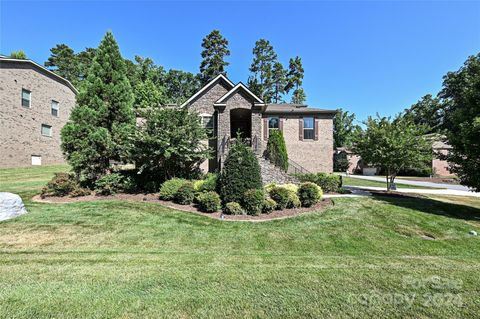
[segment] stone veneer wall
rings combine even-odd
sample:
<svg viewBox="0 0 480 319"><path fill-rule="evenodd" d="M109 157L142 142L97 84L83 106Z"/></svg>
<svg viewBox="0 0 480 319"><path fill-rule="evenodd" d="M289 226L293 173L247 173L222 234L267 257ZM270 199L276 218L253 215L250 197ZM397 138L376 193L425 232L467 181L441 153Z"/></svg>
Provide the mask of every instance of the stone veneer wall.
<svg viewBox="0 0 480 319"><path fill-rule="evenodd" d="M42 165L64 163L63 157L60 146L60 131L67 121L71 111L75 104L75 94L70 88L48 73L26 63L16 63L1 61L0 68L0 167L12 167L31 166L31 155L40 155L42 159ZM21 106L21 96L22 88L31 91L31 105L29 109ZM41 135L41 124L51 125L53 137L46 137ZM51 116L51 100L59 101L59 117Z"/></svg>
<svg viewBox="0 0 480 319"><path fill-rule="evenodd" d="M299 119L302 116L294 115L278 116L283 119L283 133L285 140L289 159L294 161L302 166L311 172L324 172L329 173L333 171L333 117L326 115L317 115L319 132L318 133L318 140L299 140ZM263 120L262 122L262 131L263 129ZM268 118L268 115L263 116Z"/></svg>

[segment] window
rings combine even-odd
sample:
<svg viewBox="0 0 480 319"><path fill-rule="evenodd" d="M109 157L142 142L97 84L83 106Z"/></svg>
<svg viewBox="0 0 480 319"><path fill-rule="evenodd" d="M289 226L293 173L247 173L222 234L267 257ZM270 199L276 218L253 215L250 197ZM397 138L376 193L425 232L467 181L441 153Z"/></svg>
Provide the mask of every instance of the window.
<svg viewBox="0 0 480 319"><path fill-rule="evenodd" d="M51 103L51 113L53 116L58 117L59 115L59 103L56 101L52 100Z"/></svg>
<svg viewBox="0 0 480 319"><path fill-rule="evenodd" d="M214 125L213 124L213 116L207 115L202 115L201 118L201 124L203 128L212 130Z"/></svg>
<svg viewBox="0 0 480 319"><path fill-rule="evenodd" d="M41 127L41 133L43 136L52 137L52 126L46 125L47 124L42 124Z"/></svg>
<svg viewBox="0 0 480 319"><path fill-rule="evenodd" d="M31 165L38 166L38 165L42 165L42 157L39 155L31 155Z"/></svg>
<svg viewBox="0 0 480 319"><path fill-rule="evenodd" d="M22 89L22 94L21 99L22 97L21 103L23 107L30 108L31 96L31 91L25 90L27 89Z"/></svg>
<svg viewBox="0 0 480 319"><path fill-rule="evenodd" d="M306 139L314 139L314 118L312 117L306 117L304 118L303 119L303 126L304 134L303 138Z"/></svg>
<svg viewBox="0 0 480 319"><path fill-rule="evenodd" d="M269 132L272 129L279 129L279 125L280 121L278 117L270 117L268 120L268 124Z"/></svg>

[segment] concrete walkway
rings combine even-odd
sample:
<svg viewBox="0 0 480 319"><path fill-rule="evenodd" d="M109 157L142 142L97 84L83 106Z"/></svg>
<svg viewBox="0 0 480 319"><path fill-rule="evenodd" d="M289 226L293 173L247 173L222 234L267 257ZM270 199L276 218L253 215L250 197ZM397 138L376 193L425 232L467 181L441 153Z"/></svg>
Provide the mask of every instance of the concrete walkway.
<svg viewBox="0 0 480 319"><path fill-rule="evenodd" d="M428 194L433 195L449 195L460 196L475 197L480 198L480 193L476 192L466 191L451 189L422 189L396 188L398 189L394 192L401 193ZM368 190L384 191L387 189L383 187L352 186L345 186L345 188L351 190L353 194L358 194L356 197L361 194L357 191L363 191L364 196L368 194Z"/></svg>
<svg viewBox="0 0 480 319"><path fill-rule="evenodd" d="M450 184L444 183L434 183L430 182L416 181L396 178L395 181L396 184L401 184L415 186L421 186L435 188L441 188L451 190L456 190L460 191L469 192L469 188L465 186L461 185ZM355 178L374 181L386 182L385 178L383 177L374 176L352 175L341 174L342 176L346 176L351 178Z"/></svg>

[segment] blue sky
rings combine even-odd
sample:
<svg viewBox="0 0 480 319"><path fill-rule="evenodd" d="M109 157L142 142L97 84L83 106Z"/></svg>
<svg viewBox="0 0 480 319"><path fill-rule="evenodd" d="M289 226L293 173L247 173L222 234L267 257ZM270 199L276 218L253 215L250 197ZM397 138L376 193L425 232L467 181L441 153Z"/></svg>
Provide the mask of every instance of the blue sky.
<svg viewBox="0 0 480 319"><path fill-rule="evenodd" d="M309 106L324 108L342 108L356 113L361 120L378 112L382 115L392 115L408 107L422 96L429 93L437 93L441 86L443 75L460 67L468 56L480 52L480 2L439 1L405 2L386 1L324 2L253 2L222 2L102 1L26 2L1 0L0 5L0 52L6 54L22 48L30 58L42 64L49 57L49 49L59 43L67 44L77 51L89 47L96 47L107 30L112 30L125 57L133 59L135 54L153 58L155 62L169 68L181 69L198 73L202 38L212 30L217 28L229 41L230 52L228 75L234 82L247 80L255 41L263 37L271 41L282 63L287 64L289 58L298 55L302 58L305 70L304 86Z"/></svg>

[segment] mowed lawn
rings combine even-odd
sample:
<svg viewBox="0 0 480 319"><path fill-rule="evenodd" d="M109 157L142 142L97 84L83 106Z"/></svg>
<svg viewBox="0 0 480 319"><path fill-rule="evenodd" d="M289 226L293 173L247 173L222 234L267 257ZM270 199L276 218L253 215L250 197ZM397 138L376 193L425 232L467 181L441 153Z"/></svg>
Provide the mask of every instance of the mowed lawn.
<svg viewBox="0 0 480 319"><path fill-rule="evenodd" d="M348 186L354 186L377 187L382 187L386 189L386 181L384 182L377 181L373 180L369 180L358 178L343 176L342 175L343 185ZM438 187L432 188L434 187L421 186L413 185L401 184L402 181L397 179L395 182L398 189L399 188L424 189L443 189Z"/></svg>
<svg viewBox="0 0 480 319"><path fill-rule="evenodd" d="M283 220L257 223L241 222L225 222L165 208L153 203L104 201L64 204L34 204L30 199L54 173L67 167L43 167L24 169L0 170L0 191L11 191L21 194L30 214L0 223L0 318L223 318L227 317L284 318L356 317L361 318L415 317L420 318L476 318L480 312L480 238L467 234L471 229L480 232L480 207L478 202L463 203L449 197L444 202L431 199L353 198L335 199L334 206L325 211Z"/></svg>

